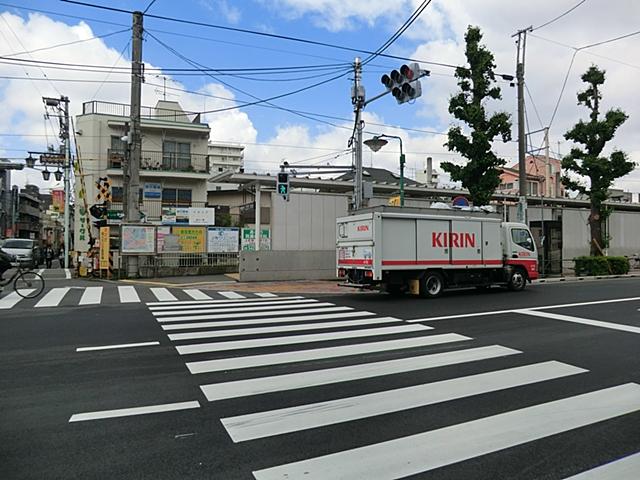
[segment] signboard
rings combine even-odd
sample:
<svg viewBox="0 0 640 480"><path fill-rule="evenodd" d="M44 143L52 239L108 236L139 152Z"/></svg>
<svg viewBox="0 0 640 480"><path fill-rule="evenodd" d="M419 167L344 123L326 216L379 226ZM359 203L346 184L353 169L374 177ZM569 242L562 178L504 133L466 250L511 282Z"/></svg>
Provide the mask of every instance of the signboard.
<svg viewBox="0 0 640 480"><path fill-rule="evenodd" d="M242 228L242 239L241 246L243 251L255 251L255 228ZM261 228L260 243L260 250L270 250L270 232L269 228Z"/></svg>
<svg viewBox="0 0 640 480"><path fill-rule="evenodd" d="M158 226L156 229L156 252L160 253L164 251L165 239L166 236L170 235L170 227Z"/></svg>
<svg viewBox="0 0 640 480"><path fill-rule="evenodd" d="M184 253L199 253L206 252L205 236L206 230L204 227L186 227L180 226L172 228L172 234L178 237L178 242L181 248L180 251Z"/></svg>
<svg viewBox="0 0 640 480"><path fill-rule="evenodd" d="M143 186L143 199L161 199L162 195L162 187L161 183L151 183L145 182Z"/></svg>
<svg viewBox="0 0 640 480"><path fill-rule="evenodd" d="M181 224L189 224L189 208L173 207L162 207L162 216L161 220L162 224L168 225Z"/></svg>
<svg viewBox="0 0 640 480"><path fill-rule="evenodd" d="M155 226L123 225L121 229L121 249L122 253L155 253Z"/></svg>
<svg viewBox="0 0 640 480"><path fill-rule="evenodd" d="M238 252L239 248L239 228L229 227L209 227L207 233L207 252L213 253L234 252Z"/></svg>
<svg viewBox="0 0 640 480"><path fill-rule="evenodd" d="M107 225L107 227L100 227L99 252L99 268L102 270L109 270L109 261L110 239L110 229Z"/></svg>
<svg viewBox="0 0 640 480"><path fill-rule="evenodd" d="M64 190L51 190L52 200L52 211L63 213L65 204L64 195Z"/></svg>
<svg viewBox="0 0 640 480"><path fill-rule="evenodd" d="M124 212L119 210L107 210L107 219L109 224L115 224L113 225L119 224L121 223L124 217Z"/></svg>
<svg viewBox="0 0 640 480"><path fill-rule="evenodd" d="M215 208L196 208L192 207L188 209L188 221L190 225L215 225Z"/></svg>

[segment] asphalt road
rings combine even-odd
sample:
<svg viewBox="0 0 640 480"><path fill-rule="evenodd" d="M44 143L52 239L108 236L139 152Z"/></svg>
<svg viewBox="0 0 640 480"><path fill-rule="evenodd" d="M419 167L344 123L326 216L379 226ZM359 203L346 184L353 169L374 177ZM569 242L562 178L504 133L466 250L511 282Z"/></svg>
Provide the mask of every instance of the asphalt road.
<svg viewBox="0 0 640 480"><path fill-rule="evenodd" d="M174 291L177 301L145 305L153 296L131 304L120 302L35 308L30 304L0 312L0 479L13 479L333 479L421 478L438 480L563 479L591 470L591 479L638 479L639 456L621 460L640 451L640 279L535 285L520 293L461 291L433 300L357 294L301 298L229 298L211 295L216 302L194 304ZM153 413L128 409L153 406L167 411ZM627 477L615 470L626 468L631 472ZM128 343L153 344L124 348ZM603 470L592 469L613 462Z"/></svg>

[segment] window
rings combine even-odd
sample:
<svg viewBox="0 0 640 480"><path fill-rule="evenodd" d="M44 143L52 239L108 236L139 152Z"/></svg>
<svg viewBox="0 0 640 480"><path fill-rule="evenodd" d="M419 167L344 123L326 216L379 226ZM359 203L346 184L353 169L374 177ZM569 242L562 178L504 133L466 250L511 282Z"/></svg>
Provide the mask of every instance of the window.
<svg viewBox="0 0 640 480"><path fill-rule="evenodd" d="M191 166L190 143L184 143L173 141L163 141L163 168L173 170L188 170Z"/></svg>
<svg viewBox="0 0 640 480"><path fill-rule="evenodd" d="M162 206L191 206L192 190L171 188L164 188L162 191Z"/></svg>
<svg viewBox="0 0 640 480"><path fill-rule="evenodd" d="M529 181L528 184L528 195L535 196L539 195L538 194L538 184L537 182Z"/></svg>
<svg viewBox="0 0 640 480"><path fill-rule="evenodd" d="M219 167L218 170L219 172L223 172L224 168L223 170L223 167Z"/></svg>
<svg viewBox="0 0 640 480"><path fill-rule="evenodd" d="M519 246L531 251L534 251L534 244L530 234L528 230L520 228L514 228L511 230L511 234L513 242Z"/></svg>
<svg viewBox="0 0 640 480"><path fill-rule="evenodd" d="M127 143L121 139L121 136L112 135L111 138L111 150L116 152L120 152L124 153L125 152L127 147Z"/></svg>
<svg viewBox="0 0 640 480"><path fill-rule="evenodd" d="M111 203L124 203L123 194L123 187L113 186L111 188ZM143 190L142 186L139 190L139 203L142 204L143 202Z"/></svg>

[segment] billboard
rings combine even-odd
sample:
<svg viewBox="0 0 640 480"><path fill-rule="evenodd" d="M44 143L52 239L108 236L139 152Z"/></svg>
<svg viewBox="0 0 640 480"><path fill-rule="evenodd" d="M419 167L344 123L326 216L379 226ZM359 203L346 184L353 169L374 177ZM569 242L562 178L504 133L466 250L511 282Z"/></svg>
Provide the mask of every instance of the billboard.
<svg viewBox="0 0 640 480"><path fill-rule="evenodd" d="M181 252L186 253L199 253L206 252L206 227L200 227L176 226L172 228L172 235L177 237Z"/></svg>
<svg viewBox="0 0 640 480"><path fill-rule="evenodd" d="M52 200L52 211L63 213L65 204L64 197L64 190L51 190Z"/></svg>
<svg viewBox="0 0 640 480"><path fill-rule="evenodd" d="M238 252L239 248L239 228L231 227L209 227L207 234L207 252L213 253Z"/></svg>
<svg viewBox="0 0 640 480"><path fill-rule="evenodd" d="M121 230L121 249L122 253L155 253L155 245L156 241L155 234L155 226L126 225L122 225Z"/></svg>

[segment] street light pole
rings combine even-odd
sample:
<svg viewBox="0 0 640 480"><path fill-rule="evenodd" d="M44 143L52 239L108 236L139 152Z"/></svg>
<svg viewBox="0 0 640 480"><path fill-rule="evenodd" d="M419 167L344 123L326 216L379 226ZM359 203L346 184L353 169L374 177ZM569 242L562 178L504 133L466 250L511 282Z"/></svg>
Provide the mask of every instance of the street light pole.
<svg viewBox="0 0 640 480"><path fill-rule="evenodd" d="M392 135L381 134L376 136L363 142L374 152L379 151L382 147L388 143L384 138L389 138L398 139L400 146L400 180L399 184L400 190L400 206L404 208L404 171L406 160L403 151L403 143L401 137Z"/></svg>

